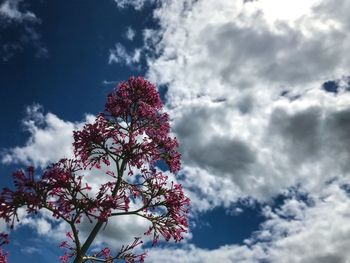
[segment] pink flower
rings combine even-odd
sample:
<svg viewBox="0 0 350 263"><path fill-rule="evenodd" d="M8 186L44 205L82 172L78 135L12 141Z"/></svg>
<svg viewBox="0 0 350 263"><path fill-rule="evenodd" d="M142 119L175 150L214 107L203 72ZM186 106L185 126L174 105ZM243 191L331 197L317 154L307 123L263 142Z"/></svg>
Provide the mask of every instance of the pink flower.
<svg viewBox="0 0 350 263"><path fill-rule="evenodd" d="M7 255L8 257L8 253L5 253L1 248L2 245L7 244L9 243L8 236L8 234L4 233L0 233L0 263L6 263L8 262Z"/></svg>
<svg viewBox="0 0 350 263"><path fill-rule="evenodd" d="M2 249L0 247L0 263L8 263L8 258L7 260L8 253L4 253Z"/></svg>

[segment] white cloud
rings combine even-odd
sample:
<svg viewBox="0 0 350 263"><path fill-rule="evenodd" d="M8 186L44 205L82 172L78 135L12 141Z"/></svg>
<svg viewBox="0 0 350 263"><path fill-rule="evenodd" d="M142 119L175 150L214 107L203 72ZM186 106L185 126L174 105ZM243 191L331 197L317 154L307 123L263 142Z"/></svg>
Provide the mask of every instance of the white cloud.
<svg viewBox="0 0 350 263"><path fill-rule="evenodd" d="M309 204L303 200L299 200L294 197L288 199L282 207L274 212L268 211L266 213L269 218L263 225L263 231L258 235L258 239L263 236L270 236L271 240L268 251L269 259L274 262L347 262L350 255L348 250L344 249L350 245L349 233L350 229L348 222L350 217L349 211L350 201L348 193L340 188L339 183L336 181L324 187L320 193L316 195L309 195Z"/></svg>
<svg viewBox="0 0 350 263"><path fill-rule="evenodd" d="M32 12L28 10L22 11L19 8L19 4L24 0L6 0L5 2L4 0L0 6L0 17L1 17L19 22L21 22L25 20L34 21L38 21L36 15Z"/></svg>
<svg viewBox="0 0 350 263"><path fill-rule="evenodd" d="M27 117L24 119L23 124L25 128L30 134L30 136L24 146L19 146L5 150L1 160L4 163L20 163L28 165L40 166L42 168L46 167L49 163L57 161L64 157L72 157L73 155L72 149L73 135L73 130L81 128L85 123L93 120L94 116L90 115L86 115L84 121L80 123L78 122L75 123L59 119L57 116L51 113L43 114L39 105L34 105L27 108Z"/></svg>
<svg viewBox="0 0 350 263"><path fill-rule="evenodd" d="M183 249L159 249L155 248L150 250L148 259L147 257L148 262L153 263L159 263L163 262L176 263L180 262L187 263L211 263L216 262L229 263L233 262L242 263L251 263L258 262L259 257L265 253L258 247L251 250L248 247L244 246L227 245L214 250L210 250L198 248L192 245L191 245Z"/></svg>
<svg viewBox="0 0 350 263"><path fill-rule="evenodd" d="M5 232L7 230L7 226L4 220L2 218L0 221L0 233L3 232Z"/></svg>
<svg viewBox="0 0 350 263"><path fill-rule="evenodd" d="M103 80L102 84L105 85L116 85L118 82L117 81L109 80Z"/></svg>
<svg viewBox="0 0 350 263"><path fill-rule="evenodd" d="M350 44L350 20L348 14L350 6L347 1L254 1L220 1L208 0L198 1L184 0L180 1L163 1L154 14L159 22L160 30L144 29L145 51L155 52L148 57L148 77L157 84L168 85L167 105L175 132L179 138L183 157L183 184L191 197L193 208L200 211L210 210L217 206L230 207L242 198L252 197L261 202L267 202L289 187L299 185L299 189L307 194L310 200L306 201L292 193L281 207L274 209L268 206L264 209L265 220L258 231L242 245L228 245L212 250L201 249L187 244L181 248L155 249L150 251L150 262L193 262L289 262L293 263L326 262L348 262L349 230L349 196L338 186L349 181L350 144L347 135L349 131L350 95L344 86L339 88L337 93L329 93L322 89L322 83L328 80L341 79L349 73L350 61L346 55ZM326 184L336 178L335 182Z"/></svg>
<svg viewBox="0 0 350 263"><path fill-rule="evenodd" d="M28 254L41 253L43 252L39 249L35 247L27 246L25 247L24 247L20 249L22 253Z"/></svg>
<svg viewBox="0 0 350 263"><path fill-rule="evenodd" d="M149 76L158 83L170 83L171 87L169 95L173 104L185 98L194 98L200 94L207 94L212 97L223 96L235 97L237 93L247 89L256 89L256 85L270 89L269 93L274 92L281 87L295 88L334 77L338 77L346 73L350 60L341 55L346 51L349 44L347 31L331 27L327 29L319 29L320 20L316 15L303 17L293 24L283 20L274 22L272 26L267 22L264 7L266 1L259 1L243 4L243 1L207 1L184 1L168 2L156 11L155 15L160 21L161 29L148 37L149 41L154 40L160 53L159 58L149 60ZM324 25L328 22L333 19L321 20ZM335 43L343 43L337 49Z"/></svg>
<svg viewBox="0 0 350 263"><path fill-rule="evenodd" d="M40 212L34 216L29 216L27 213L25 208L18 208L19 223L14 225L16 230L25 226L29 227L35 231L39 236L47 238L50 241L59 243L66 239L66 234L69 230L69 226L63 221L55 219L52 215L52 213L46 210L40 210Z"/></svg>
<svg viewBox="0 0 350 263"><path fill-rule="evenodd" d="M107 244L112 250L116 251L124 245L129 244L133 242L135 237L144 237L143 233L144 234L148 229L150 225L149 221L140 217L134 216L122 216L111 218L108 222L105 227L103 227L96 238L94 242L94 247L102 246ZM91 231L94 226L95 225L88 222L82 222L78 227L81 232L82 236L83 241ZM146 240L150 239L146 235Z"/></svg>
<svg viewBox="0 0 350 263"><path fill-rule="evenodd" d="M136 36L136 32L133 28L129 26L127 29L126 33L125 31L125 36L128 40L132 41L135 37Z"/></svg>
<svg viewBox="0 0 350 263"><path fill-rule="evenodd" d="M122 8L131 7L135 9L136 10L141 10L147 2L152 3L156 1L154 0L114 0L117 5L118 8Z"/></svg>
<svg viewBox="0 0 350 263"><path fill-rule="evenodd" d="M277 2L272 0L265 0L263 1L258 1L252 4L258 9L262 11L266 20L272 23L279 21L287 21L292 22L297 20L306 15L310 15L312 6L317 2L314 0L297 0L293 1L283 0Z"/></svg>
<svg viewBox="0 0 350 263"><path fill-rule="evenodd" d="M28 10L28 3L23 0L5 0L0 2L0 33L2 36L2 40L0 46L0 56L3 61L7 61L16 54L21 52L28 46L32 46L35 50L35 56L39 58L44 58L48 56L48 50L42 42L41 39L41 35L37 32L36 27L41 21L32 11Z"/></svg>
<svg viewBox="0 0 350 263"><path fill-rule="evenodd" d="M350 147L346 136L348 129L349 121L346 116L350 110L349 106L350 94L344 91L336 95L324 91L319 88L306 92L297 100L281 97L267 105L258 105L266 102L250 102L258 99L241 95L245 104L241 104L240 98L230 99L221 102L213 101L208 98L202 98L172 110L174 129L180 140L180 146L183 156L185 180L184 184L189 188L198 192L200 198L192 198L200 202L195 207L201 210L220 205L229 206L240 198L250 196L264 202L284 189L300 183L305 190L317 192L324 182L334 177L349 178L348 160L350 156ZM202 182L198 184L198 177Z"/></svg>
<svg viewBox="0 0 350 263"><path fill-rule="evenodd" d="M237 201L238 199L246 197L239 188L233 181L228 178L215 176L210 173L204 169L196 167L186 167L182 171L184 178L180 182L185 186L185 190L191 201L191 205L193 212L202 212L211 210L218 206L222 206L229 207L232 203L233 200Z"/></svg>
<svg viewBox="0 0 350 263"><path fill-rule="evenodd" d="M348 72L350 61L346 55L350 42L347 27L350 23L345 12L335 12L334 2L303 1L303 8L299 8L300 1L283 1L275 6L279 12L273 10L271 1L215 1L211 0L195 1L164 1L154 13L160 24L160 30L144 30L146 50L156 51L156 55L148 58L148 77L157 84L168 84L167 106L173 119L173 127L180 141L187 187L194 189L194 198L199 210L208 209L216 205L228 206L240 198L250 196L262 201L267 200L286 188L300 183L308 191L316 192L324 182L334 177L348 178L348 165L346 160L350 157L348 143L345 135L348 130L346 117L349 110L349 93L330 94L320 88L325 80L340 78ZM344 9L348 8L345 0L339 3ZM298 10L286 16L283 11ZM202 184L193 184L200 177ZM286 90L288 95L281 96Z"/></svg>
<svg viewBox="0 0 350 263"><path fill-rule="evenodd" d="M140 61L141 55L141 49L134 49L133 52L129 53L122 44L118 43L116 43L115 48L110 50L108 61L109 64L118 63L125 64L129 66L133 66Z"/></svg>
<svg viewBox="0 0 350 263"><path fill-rule="evenodd" d="M319 195L310 195L306 197L300 197L300 193L292 191L286 195L290 195L281 206L273 209L269 206L265 206L264 213L266 221L260 226L260 230L253 235L250 239L246 240L244 245L227 245L211 250L198 248L193 245L186 245L181 248L154 249L150 251L148 260L153 263L162 262L179 262L180 257L182 262L222 262L255 263L260 262L283 263L328 263L332 262L343 263L349 262L350 252L347 248L350 244L350 225L348 224L350 217L349 209L350 205L349 195L339 187L339 181L325 186ZM229 230L234 234L234 228Z"/></svg>

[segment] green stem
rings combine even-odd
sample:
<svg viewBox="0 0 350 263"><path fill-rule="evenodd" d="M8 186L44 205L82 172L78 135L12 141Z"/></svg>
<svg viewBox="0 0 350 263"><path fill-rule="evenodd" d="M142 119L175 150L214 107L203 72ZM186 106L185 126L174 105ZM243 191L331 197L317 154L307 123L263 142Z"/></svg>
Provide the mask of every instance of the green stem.
<svg viewBox="0 0 350 263"><path fill-rule="evenodd" d="M91 232L83 245L80 250L80 253L78 253L73 263L83 263L84 258L89 248L96 237L101 228L105 222L106 221L103 221L99 220L96 224ZM117 193L120 187L122 180L123 173L126 167L126 163L123 159L120 169L121 168L118 172L118 177L116 185L112 192L112 196L114 197Z"/></svg>

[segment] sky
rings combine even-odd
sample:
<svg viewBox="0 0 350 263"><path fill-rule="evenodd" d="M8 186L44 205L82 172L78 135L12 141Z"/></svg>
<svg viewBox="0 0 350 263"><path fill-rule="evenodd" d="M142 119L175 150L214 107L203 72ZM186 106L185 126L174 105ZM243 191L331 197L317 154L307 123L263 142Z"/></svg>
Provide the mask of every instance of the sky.
<svg viewBox="0 0 350 263"><path fill-rule="evenodd" d="M181 244L165 243L149 248L147 262L213 263L345 263L350 262L350 138L350 56L350 2L345 0L175 0L65 0L57 1L1 0L0 5L0 163L0 187L11 185L11 172L31 164L41 169L65 156L72 156L72 131L81 128L103 109L106 96L119 82L133 76L143 76L157 85L171 119L172 131L180 141L182 168L176 178L191 199L190 231ZM65 237L66 225L43 212L36 217L21 216L21 221L11 233L11 243L8 247L11 263L21 263L24 259L35 262L59 262L58 257L64 253L57 246ZM110 224L98 237L97 243L117 247L145 229L144 222L130 217ZM98 175L91 175L92 182L98 184ZM86 233L90 226L82 225L81 232ZM0 221L0 230L8 230Z"/></svg>

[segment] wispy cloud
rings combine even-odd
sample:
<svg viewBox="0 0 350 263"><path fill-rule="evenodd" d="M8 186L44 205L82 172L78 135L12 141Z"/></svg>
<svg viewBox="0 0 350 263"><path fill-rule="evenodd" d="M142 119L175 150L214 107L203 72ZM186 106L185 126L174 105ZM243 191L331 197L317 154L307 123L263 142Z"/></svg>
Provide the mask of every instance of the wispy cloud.
<svg viewBox="0 0 350 263"><path fill-rule="evenodd" d="M102 83L104 85L114 85L118 83L118 81L115 81L111 80L113 81L107 80L103 80Z"/></svg>
<svg viewBox="0 0 350 263"><path fill-rule="evenodd" d="M135 36L136 36L136 32L133 28L129 26L126 31L125 33L125 37L129 40L131 41L134 40Z"/></svg>
<svg viewBox="0 0 350 263"><path fill-rule="evenodd" d="M115 48L110 50L109 53L108 63L111 64L115 63L120 64L125 64L129 66L136 66L137 63L140 62L141 56L141 49L135 49L129 53L126 49L122 44L118 43L116 43Z"/></svg>
<svg viewBox="0 0 350 263"><path fill-rule="evenodd" d="M16 54L21 52L29 46L35 48L35 57L47 57L49 52L41 40L41 35L37 32L36 28L42 21L31 11L27 9L26 1L22 0L4 0L0 5L0 33L2 36L2 41L0 45L0 57L3 61L7 61Z"/></svg>
<svg viewBox="0 0 350 263"><path fill-rule="evenodd" d="M135 9L136 10L141 10L147 2L152 3L156 1L157 0L114 0L118 7L119 8L124 8L131 7Z"/></svg>
<svg viewBox="0 0 350 263"><path fill-rule="evenodd" d="M34 22L38 22L38 19L34 13L28 10L20 11L19 6L19 4L24 0L6 0L1 3L0 8L0 15L3 19L14 20L18 22L29 21Z"/></svg>
<svg viewBox="0 0 350 263"><path fill-rule="evenodd" d="M32 247L29 246L21 248L21 252L27 254L41 253L42 251L36 247Z"/></svg>

